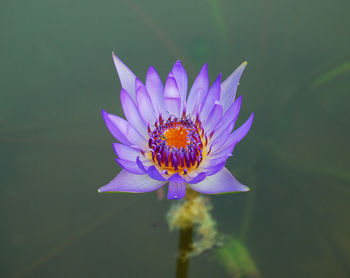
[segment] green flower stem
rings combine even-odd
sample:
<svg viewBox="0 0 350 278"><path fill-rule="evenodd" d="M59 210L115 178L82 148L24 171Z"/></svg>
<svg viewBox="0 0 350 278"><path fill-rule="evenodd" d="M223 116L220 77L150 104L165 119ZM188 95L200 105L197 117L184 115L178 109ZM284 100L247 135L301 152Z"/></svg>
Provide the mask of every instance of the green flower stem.
<svg viewBox="0 0 350 278"><path fill-rule="evenodd" d="M189 256L191 252L193 249L192 242L193 244L192 234L193 236L193 224L180 229L179 249L178 252L176 272L176 278L188 278L189 260ZM187 202L191 201L198 197L199 193L188 188L187 189L185 200Z"/></svg>
<svg viewBox="0 0 350 278"><path fill-rule="evenodd" d="M192 250L192 243L193 225L191 228L181 229L180 231L180 235L179 248L177 260L176 277L177 278L185 278L188 276L189 260L189 254Z"/></svg>

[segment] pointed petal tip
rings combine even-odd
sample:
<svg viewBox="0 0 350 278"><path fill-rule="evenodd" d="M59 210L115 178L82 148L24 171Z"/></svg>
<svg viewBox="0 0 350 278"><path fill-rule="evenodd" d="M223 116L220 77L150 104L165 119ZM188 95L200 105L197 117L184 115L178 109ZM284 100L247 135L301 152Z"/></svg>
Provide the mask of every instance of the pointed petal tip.
<svg viewBox="0 0 350 278"><path fill-rule="evenodd" d="M248 61L244 61L241 65L237 67L236 71L240 73L241 74L242 74L246 67L248 63L246 62Z"/></svg>
<svg viewBox="0 0 350 278"><path fill-rule="evenodd" d="M141 89L145 88L145 86L141 80L137 77L135 79L135 87L136 93L137 95L137 91Z"/></svg>
<svg viewBox="0 0 350 278"><path fill-rule="evenodd" d="M241 188L237 189L233 191L229 191L220 193L218 194L231 194L243 192L249 192L250 190L251 189L244 185L241 185Z"/></svg>
<svg viewBox="0 0 350 278"><path fill-rule="evenodd" d="M154 66L152 65L151 64L148 68L148 72L155 71L156 71Z"/></svg>
<svg viewBox="0 0 350 278"><path fill-rule="evenodd" d="M220 73L217 77L215 81L213 82L216 83L221 83L222 75L222 73Z"/></svg>
<svg viewBox="0 0 350 278"><path fill-rule="evenodd" d="M137 77L135 77L135 84L137 85L141 85L142 81ZM136 87L136 89L137 89L137 88Z"/></svg>
<svg viewBox="0 0 350 278"><path fill-rule="evenodd" d="M246 62L248 61L245 61L237 67L232 74L234 73L239 74L238 81L238 85L240 84L239 81L240 78L248 63Z"/></svg>
<svg viewBox="0 0 350 278"><path fill-rule="evenodd" d="M153 65L150 65L148 68L146 76L146 80L147 80L147 76L149 77L153 75L159 76L159 75L156 69Z"/></svg>
<svg viewBox="0 0 350 278"><path fill-rule="evenodd" d="M234 103L240 107L242 103L242 96L238 96L234 101Z"/></svg>
<svg viewBox="0 0 350 278"><path fill-rule="evenodd" d="M109 116L110 114L103 109L101 109L101 111L102 117L107 126L109 125L110 120Z"/></svg>
<svg viewBox="0 0 350 278"><path fill-rule="evenodd" d="M104 120L106 121L108 116L108 112L107 112L103 109L101 109L101 114Z"/></svg>
<svg viewBox="0 0 350 278"><path fill-rule="evenodd" d="M112 57L115 63L116 62L121 62L121 61L117 55L116 55L114 51L112 51Z"/></svg>
<svg viewBox="0 0 350 278"><path fill-rule="evenodd" d="M219 83L220 85L222 77L222 73L219 73L217 77L213 83L212 86L215 84Z"/></svg>
<svg viewBox="0 0 350 278"><path fill-rule="evenodd" d="M207 63L203 65L199 73L200 76L201 72L203 75L203 71L206 75L208 73L208 69L206 68L208 68L208 64Z"/></svg>
<svg viewBox="0 0 350 278"><path fill-rule="evenodd" d="M249 192L250 190L250 188L248 186L241 184L241 188L239 190L235 191L233 191L233 193L236 192Z"/></svg>
<svg viewBox="0 0 350 278"><path fill-rule="evenodd" d="M122 88L125 88L132 98L134 98L135 92L135 75L121 59L113 52L112 51L112 56L115 67L118 74L119 78Z"/></svg>

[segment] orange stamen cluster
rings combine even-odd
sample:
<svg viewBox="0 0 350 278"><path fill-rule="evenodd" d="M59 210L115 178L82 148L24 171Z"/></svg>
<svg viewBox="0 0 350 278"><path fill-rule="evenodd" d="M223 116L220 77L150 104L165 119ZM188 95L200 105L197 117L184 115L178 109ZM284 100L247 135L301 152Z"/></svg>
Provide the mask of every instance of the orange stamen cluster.
<svg viewBox="0 0 350 278"><path fill-rule="evenodd" d="M178 124L173 127L168 129L164 132L164 138L166 141L168 146L171 148L173 147L178 149L187 147L188 139L188 129L179 124Z"/></svg>
<svg viewBox="0 0 350 278"><path fill-rule="evenodd" d="M149 128L149 132L150 138L148 142L153 161L163 169L163 174L169 174L175 172L186 174L190 169L198 167L203 158L203 148L207 143L207 139L204 135L204 131L198 118L197 118L195 122L183 115L181 119L173 117L169 117L165 122L160 115L159 120L155 124L153 131Z"/></svg>

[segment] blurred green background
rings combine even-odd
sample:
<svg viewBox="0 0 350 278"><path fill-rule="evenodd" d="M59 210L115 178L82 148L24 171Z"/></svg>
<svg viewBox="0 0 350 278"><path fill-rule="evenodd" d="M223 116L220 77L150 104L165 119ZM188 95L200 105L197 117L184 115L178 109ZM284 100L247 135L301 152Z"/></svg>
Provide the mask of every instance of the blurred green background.
<svg viewBox="0 0 350 278"><path fill-rule="evenodd" d="M220 254L213 250L191 260L190 277L350 277L350 132L349 128L350 118L350 0L279 1L275 0L249 1L209 0L199 1L119 0L109 1L74 0L18 1L2 0L0 4L0 181L0 277L174 277L178 234L168 232L165 215L172 201L158 201L155 192L140 195L98 194L97 188L111 180L120 169L115 162L112 147L113 138L107 130L100 114L102 108L111 113L122 115L119 96L120 84L112 62L112 49L143 81L148 65L154 65L164 80L176 60L180 58L192 82L204 63L208 63L211 81L221 72L225 78L243 61L249 61L237 93L244 99L239 122L245 121L251 112L255 112L254 124L249 134L237 147L227 166L236 177L252 189L249 193L210 197L214 207L213 212L220 232L235 238ZM238 272L238 261L246 262L246 256L254 271ZM233 254L231 263L220 255Z"/></svg>

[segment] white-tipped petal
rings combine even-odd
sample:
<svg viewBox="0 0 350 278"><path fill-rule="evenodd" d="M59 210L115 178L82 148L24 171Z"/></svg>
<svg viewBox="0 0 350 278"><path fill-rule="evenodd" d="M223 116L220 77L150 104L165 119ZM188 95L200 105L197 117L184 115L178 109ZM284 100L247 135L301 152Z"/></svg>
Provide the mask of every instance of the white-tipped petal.
<svg viewBox="0 0 350 278"><path fill-rule="evenodd" d="M225 112L231 105L234 102L240 78L247 64L247 62L243 62L221 85L221 96L220 101L223 106Z"/></svg>
<svg viewBox="0 0 350 278"><path fill-rule="evenodd" d="M119 59L113 51L112 55L113 59L122 87L123 88L129 93L131 97L135 100L135 79L136 77L134 73Z"/></svg>

